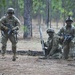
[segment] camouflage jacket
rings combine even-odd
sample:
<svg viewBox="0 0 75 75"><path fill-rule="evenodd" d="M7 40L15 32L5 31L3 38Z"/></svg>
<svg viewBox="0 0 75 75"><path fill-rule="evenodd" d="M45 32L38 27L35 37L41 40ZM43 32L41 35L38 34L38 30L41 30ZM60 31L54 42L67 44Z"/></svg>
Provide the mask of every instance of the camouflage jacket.
<svg viewBox="0 0 75 75"><path fill-rule="evenodd" d="M73 26L69 27L65 26L63 27L59 30L58 35L62 36L62 34L70 35L73 36L73 40L72 38L73 42L75 38L75 27Z"/></svg>
<svg viewBox="0 0 75 75"><path fill-rule="evenodd" d="M49 51L50 49L50 54L53 54L59 47L59 36L55 34L54 34L52 38L49 37L46 43L46 45L48 48Z"/></svg>
<svg viewBox="0 0 75 75"><path fill-rule="evenodd" d="M7 16L3 16L0 20L0 29L6 25L6 24L10 24L13 29L14 27L19 29L20 25L20 22L18 18L14 15L13 14L12 18L10 18L6 15Z"/></svg>

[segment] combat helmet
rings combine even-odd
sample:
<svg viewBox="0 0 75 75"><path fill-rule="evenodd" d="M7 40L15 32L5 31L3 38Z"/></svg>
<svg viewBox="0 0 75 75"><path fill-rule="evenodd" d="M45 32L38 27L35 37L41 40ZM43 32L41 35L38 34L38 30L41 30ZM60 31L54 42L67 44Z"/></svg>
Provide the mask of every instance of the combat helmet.
<svg viewBox="0 0 75 75"><path fill-rule="evenodd" d="M51 28L47 30L47 33L54 33L54 30Z"/></svg>
<svg viewBox="0 0 75 75"><path fill-rule="evenodd" d="M14 8L8 8L7 10L7 14L14 14Z"/></svg>
<svg viewBox="0 0 75 75"><path fill-rule="evenodd" d="M66 18L66 22L73 22L73 20L71 16L68 16L67 20Z"/></svg>

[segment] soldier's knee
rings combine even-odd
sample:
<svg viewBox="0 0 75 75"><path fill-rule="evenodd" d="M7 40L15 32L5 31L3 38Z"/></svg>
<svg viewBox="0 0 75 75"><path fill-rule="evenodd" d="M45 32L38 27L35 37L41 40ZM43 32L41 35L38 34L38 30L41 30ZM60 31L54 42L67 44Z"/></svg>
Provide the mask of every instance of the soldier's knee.
<svg viewBox="0 0 75 75"><path fill-rule="evenodd" d="M16 43L12 43L12 47L16 47Z"/></svg>
<svg viewBox="0 0 75 75"><path fill-rule="evenodd" d="M16 50L16 45L14 46L12 46L12 50Z"/></svg>
<svg viewBox="0 0 75 75"><path fill-rule="evenodd" d="M15 55L16 52L16 46L12 46L12 50Z"/></svg>
<svg viewBox="0 0 75 75"><path fill-rule="evenodd" d="M2 45L2 50L5 49L6 49L6 45Z"/></svg>

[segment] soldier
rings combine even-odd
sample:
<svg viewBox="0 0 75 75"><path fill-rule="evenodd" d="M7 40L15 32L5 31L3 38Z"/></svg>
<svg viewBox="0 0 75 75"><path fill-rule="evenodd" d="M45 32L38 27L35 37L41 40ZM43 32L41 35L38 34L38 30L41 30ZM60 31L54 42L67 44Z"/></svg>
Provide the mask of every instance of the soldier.
<svg viewBox="0 0 75 75"><path fill-rule="evenodd" d="M45 56L46 54L47 58L51 58L49 57L54 58L61 58L61 48L59 46L59 36L55 34L54 30L52 29L48 29L47 31L48 37L49 35L47 42L44 43L45 47Z"/></svg>
<svg viewBox="0 0 75 75"><path fill-rule="evenodd" d="M18 18L14 15L14 9L12 8L8 8L7 10L7 14L0 19L0 26L2 37L1 41L2 45L1 50L2 48L2 56L4 57L6 49L8 38L10 40L12 44L12 48L13 56L12 61L15 61L16 59L16 51L17 37L17 30L18 30L20 26L20 22Z"/></svg>
<svg viewBox="0 0 75 75"><path fill-rule="evenodd" d="M73 22L72 17L68 16L68 17L65 22L66 22L66 26L62 27L58 33L59 37L60 35L63 40L63 58L69 60L71 60L71 57L69 57L69 53L71 46L73 38L74 40L75 38L75 29L73 25L72 24Z"/></svg>

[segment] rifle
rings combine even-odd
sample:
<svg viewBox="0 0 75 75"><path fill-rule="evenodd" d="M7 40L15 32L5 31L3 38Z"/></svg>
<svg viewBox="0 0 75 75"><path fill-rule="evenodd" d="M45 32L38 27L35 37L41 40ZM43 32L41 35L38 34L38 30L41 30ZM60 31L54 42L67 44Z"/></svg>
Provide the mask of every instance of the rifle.
<svg viewBox="0 0 75 75"><path fill-rule="evenodd" d="M3 28L2 31L2 35L5 35L3 34L7 32L8 35L8 38L11 34L15 34L16 39L17 41L17 32L18 28L14 30L12 30L12 25L8 24L1 23L5 26L9 28L8 29L7 31L2 27Z"/></svg>
<svg viewBox="0 0 75 75"><path fill-rule="evenodd" d="M40 25L39 26L39 30L41 42L42 46L43 53L45 56L45 51L44 42L42 34L42 29Z"/></svg>
<svg viewBox="0 0 75 75"><path fill-rule="evenodd" d="M13 32L12 28L10 24L5 25L8 27L8 35L10 36Z"/></svg>
<svg viewBox="0 0 75 75"><path fill-rule="evenodd" d="M64 34L62 35L64 39L63 42L64 43L70 43L73 38L73 36L69 34Z"/></svg>

